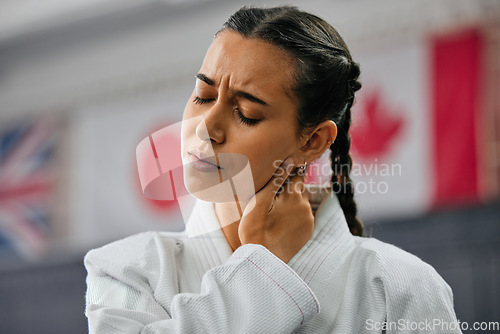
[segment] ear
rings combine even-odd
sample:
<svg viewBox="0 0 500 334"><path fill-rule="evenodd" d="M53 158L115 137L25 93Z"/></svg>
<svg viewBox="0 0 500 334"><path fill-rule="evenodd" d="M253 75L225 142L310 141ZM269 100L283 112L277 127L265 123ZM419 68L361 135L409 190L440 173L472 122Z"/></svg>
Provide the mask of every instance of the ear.
<svg viewBox="0 0 500 334"><path fill-rule="evenodd" d="M318 125L313 131L308 134L305 140L305 144L298 150L294 156L294 160L301 166L305 163L304 162L310 163L322 155L330 146L334 141L337 135L337 127L335 123L331 120L326 120Z"/></svg>

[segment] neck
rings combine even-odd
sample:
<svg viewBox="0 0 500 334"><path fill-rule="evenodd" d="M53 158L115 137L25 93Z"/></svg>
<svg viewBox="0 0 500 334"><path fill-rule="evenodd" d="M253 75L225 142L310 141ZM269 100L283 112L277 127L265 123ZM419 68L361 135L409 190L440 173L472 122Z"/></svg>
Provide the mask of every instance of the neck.
<svg viewBox="0 0 500 334"><path fill-rule="evenodd" d="M241 218L240 210L234 202L232 203L214 203L215 209L215 213L220 224L222 230L233 252L242 245L239 238L238 229ZM309 193L308 196L312 211L314 216L325 195L331 192L331 186L322 187L315 185L308 185L305 189ZM243 203L239 202L241 206L242 211L245 207Z"/></svg>
<svg viewBox="0 0 500 334"><path fill-rule="evenodd" d="M215 212L221 226L221 228L232 250L235 251L241 244L239 237L238 231L240 220L240 214L237 205L234 203L215 203Z"/></svg>

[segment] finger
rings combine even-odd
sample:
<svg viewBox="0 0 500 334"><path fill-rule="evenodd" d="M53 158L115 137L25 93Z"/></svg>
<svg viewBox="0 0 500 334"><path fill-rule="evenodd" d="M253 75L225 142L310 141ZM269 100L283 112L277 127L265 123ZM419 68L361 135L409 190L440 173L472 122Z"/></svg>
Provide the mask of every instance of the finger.
<svg viewBox="0 0 500 334"><path fill-rule="evenodd" d="M285 186L287 194L291 194L302 195L306 192L304 188L304 175L303 175L299 173L296 173L289 176L288 181Z"/></svg>
<svg viewBox="0 0 500 334"><path fill-rule="evenodd" d="M285 182L293 169L294 165L293 158L289 157L282 162L282 163L268 182L259 192L261 195L259 196L265 196L268 201L272 200L276 196L278 192Z"/></svg>
<svg viewBox="0 0 500 334"><path fill-rule="evenodd" d="M304 184L303 189L303 190L301 194L302 194L302 197L308 201L310 200L310 194L307 190L306 186Z"/></svg>

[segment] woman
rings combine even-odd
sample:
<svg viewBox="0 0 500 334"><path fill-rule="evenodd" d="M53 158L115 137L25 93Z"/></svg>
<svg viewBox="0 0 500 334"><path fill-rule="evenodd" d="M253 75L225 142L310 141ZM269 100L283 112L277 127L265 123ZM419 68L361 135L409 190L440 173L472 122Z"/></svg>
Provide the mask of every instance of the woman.
<svg viewBox="0 0 500 334"><path fill-rule="evenodd" d="M187 122L183 130L183 158L191 161L184 170L188 191L197 193L230 165L218 158L226 153L245 157L251 167L254 196L238 198L234 202L198 200L187 226L217 226L212 232L190 238L184 233L142 233L88 252L85 261L88 287L86 312L91 333L392 333L415 332L458 333L451 289L432 267L405 251L372 238L362 238L363 227L357 216L349 170L352 164L349 154L351 109L356 91L360 89L358 64L353 61L346 45L335 29L320 18L292 7L243 8L231 16L216 35L197 76L196 87L185 108L184 121L201 118L201 122ZM330 147L333 173L331 187L317 194L303 184L306 165L316 159Z"/></svg>

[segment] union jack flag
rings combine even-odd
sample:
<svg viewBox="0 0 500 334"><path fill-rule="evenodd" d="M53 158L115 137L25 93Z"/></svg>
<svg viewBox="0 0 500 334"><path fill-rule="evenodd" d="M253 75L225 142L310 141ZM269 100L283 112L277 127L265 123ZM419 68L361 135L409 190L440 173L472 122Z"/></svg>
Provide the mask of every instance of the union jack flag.
<svg viewBox="0 0 500 334"><path fill-rule="evenodd" d="M44 253L48 248L52 232L51 221L51 209L53 197L55 169L55 151L57 140L57 125L54 117L36 117L0 126L0 256L5 257L14 255L26 258L33 258Z"/></svg>

